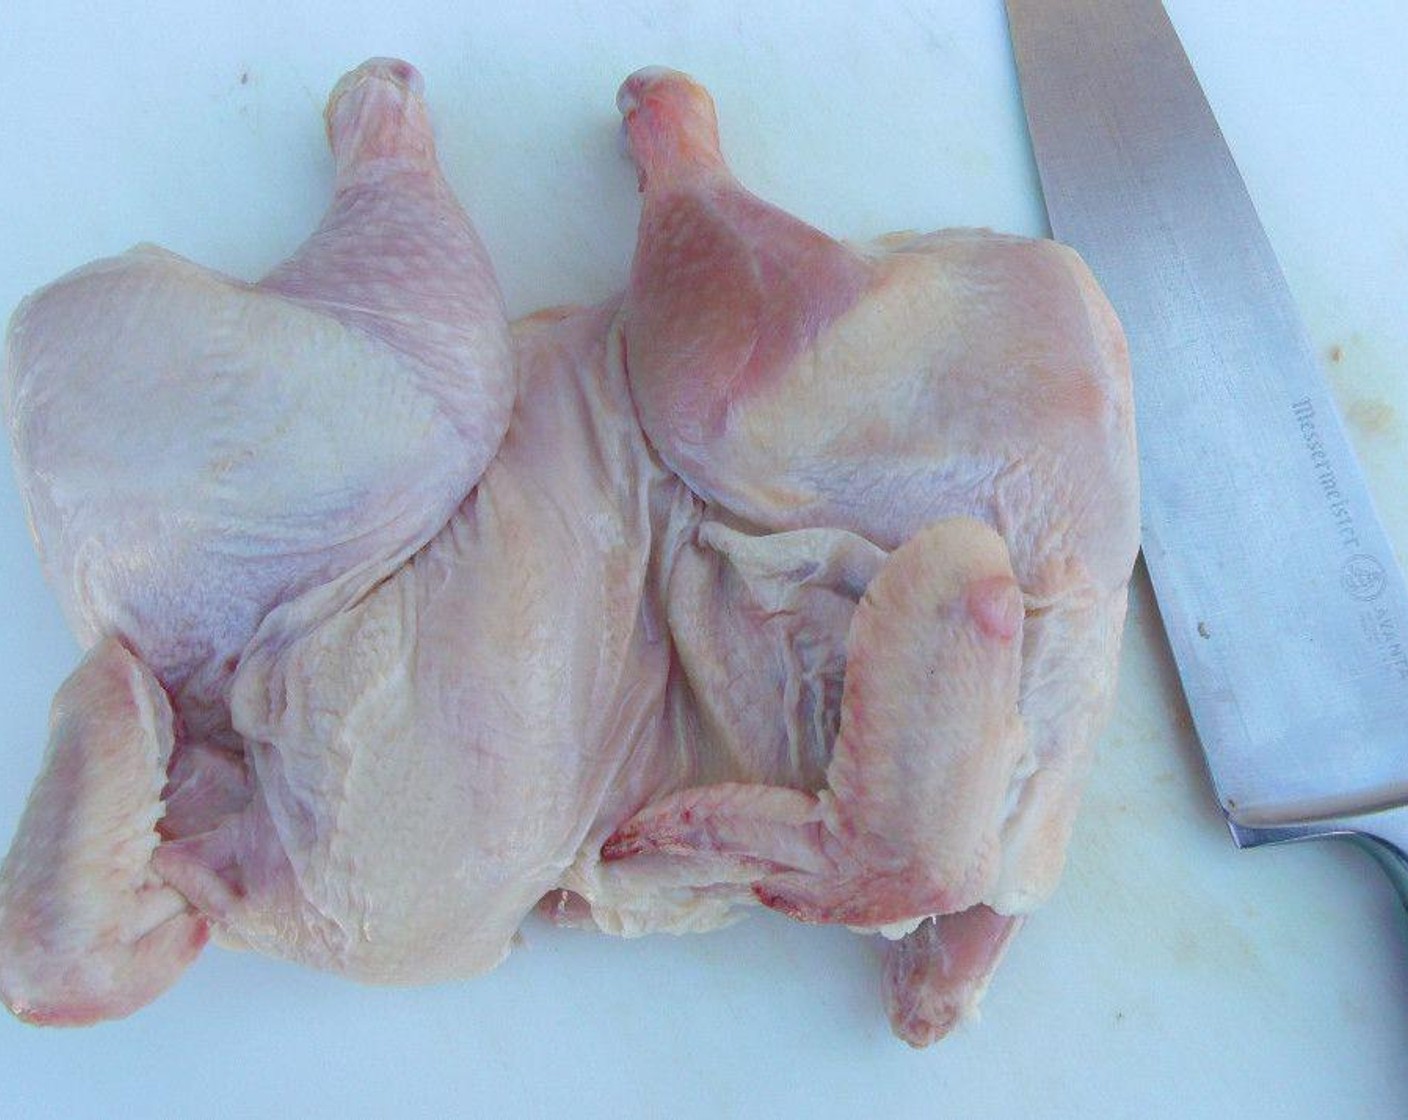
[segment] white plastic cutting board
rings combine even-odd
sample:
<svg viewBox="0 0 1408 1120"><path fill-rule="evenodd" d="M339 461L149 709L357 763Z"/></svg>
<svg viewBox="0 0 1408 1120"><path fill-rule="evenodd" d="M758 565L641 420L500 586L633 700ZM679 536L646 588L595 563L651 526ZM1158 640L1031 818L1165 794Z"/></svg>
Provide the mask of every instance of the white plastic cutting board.
<svg viewBox="0 0 1408 1120"><path fill-rule="evenodd" d="M39 1031L0 1017L0 1115L20 1117L509 1116L1408 1117L1408 925L1378 871L1356 852L1326 845L1236 853L1212 806L1142 571L1136 579L1118 712L1105 738L1061 893L1028 925L989 995L984 1019L929 1052L913 1053L890 1037L877 998L877 962L867 941L765 915L710 937L623 942L529 924L522 947L491 977L427 990L370 990L259 958L209 949L172 992L128 1021L77 1032ZM290 250L317 223L330 181L319 111L338 74L371 54L400 54L424 71L446 167L494 255L512 312L605 296L624 281L637 210L632 172L617 152L613 93L626 73L651 62L688 69L716 92L726 149L745 183L831 232L848 236L961 224L1045 232L999 0L854 5L531 2L508 4L254 0L209 11L188 2L132 5L12 0L0 7L0 312L70 267L148 239L223 270L253 278ZM1408 11L1401 0L1168 0L1307 319L1400 553L1408 559ZM78 656L38 571L11 480L0 486L0 845L7 842L39 762L49 698Z"/></svg>

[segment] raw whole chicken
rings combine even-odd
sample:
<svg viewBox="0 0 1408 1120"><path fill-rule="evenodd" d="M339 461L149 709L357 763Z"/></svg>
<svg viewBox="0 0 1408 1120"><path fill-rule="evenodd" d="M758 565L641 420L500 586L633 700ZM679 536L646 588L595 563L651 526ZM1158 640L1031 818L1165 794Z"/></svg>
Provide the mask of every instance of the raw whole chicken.
<svg viewBox="0 0 1408 1120"><path fill-rule="evenodd" d="M722 161L710 97L684 74L652 68L628 78L618 99L645 201L627 289L599 307L546 310L509 326L488 257L438 168L418 73L382 58L342 78L325 113L338 174L325 222L291 259L251 285L148 246L82 268L24 301L8 333L6 405L19 479L46 574L87 654L55 698L47 757L0 875L0 996L31 1023L82 1024L131 1013L170 986L210 937L365 981L404 984L471 976L500 962L527 914L620 934L711 930L758 906L890 937L883 992L895 1032L916 1046L935 1040L974 1009L1017 925L1055 889L1094 740L1111 703L1128 580L1137 546L1137 483L1127 359L1118 322L1078 257L1060 245L968 230L841 244L746 192Z"/></svg>

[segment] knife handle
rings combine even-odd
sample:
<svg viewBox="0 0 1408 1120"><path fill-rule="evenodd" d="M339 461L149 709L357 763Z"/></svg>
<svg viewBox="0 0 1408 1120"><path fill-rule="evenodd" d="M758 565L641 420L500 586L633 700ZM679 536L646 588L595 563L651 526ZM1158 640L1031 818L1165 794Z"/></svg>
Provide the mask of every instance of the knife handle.
<svg viewBox="0 0 1408 1120"><path fill-rule="evenodd" d="M1234 839L1240 848L1329 837L1348 839L1375 858L1392 882L1404 906L1408 910L1408 806L1401 806L1376 812L1291 826L1249 828L1228 820Z"/></svg>

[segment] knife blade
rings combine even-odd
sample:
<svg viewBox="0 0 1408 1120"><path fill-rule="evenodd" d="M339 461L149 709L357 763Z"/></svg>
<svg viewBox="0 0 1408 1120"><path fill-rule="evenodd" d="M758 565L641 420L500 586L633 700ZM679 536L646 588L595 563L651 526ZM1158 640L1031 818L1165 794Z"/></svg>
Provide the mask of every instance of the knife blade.
<svg viewBox="0 0 1408 1120"><path fill-rule="evenodd" d="M1269 241L1184 50L1160 0L1007 0L1008 21L1026 115L1052 234L1083 254L1125 325L1133 365L1142 490L1142 547L1159 610L1218 801L1239 846L1335 835L1360 840L1381 860L1408 905L1408 589Z"/></svg>

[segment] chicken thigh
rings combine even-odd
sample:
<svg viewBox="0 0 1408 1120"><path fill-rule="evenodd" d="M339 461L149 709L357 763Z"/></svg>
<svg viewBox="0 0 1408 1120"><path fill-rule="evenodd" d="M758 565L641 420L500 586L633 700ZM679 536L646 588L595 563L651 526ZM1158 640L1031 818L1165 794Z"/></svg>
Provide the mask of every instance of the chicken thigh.
<svg viewBox="0 0 1408 1120"><path fill-rule="evenodd" d="M755 868L754 889L761 901L808 920L875 926L982 907L970 920L930 922L896 950L886 976L895 1028L916 1044L938 1036L975 1003L1016 922L1055 888L1093 741L1111 703L1126 590L1138 543L1137 477L1127 356L1118 322L1078 256L1057 244L973 231L891 236L867 247L842 244L750 194L732 177L720 153L713 104L704 89L678 72L650 68L626 80L619 101L645 201L621 326L627 373L645 431L661 456L717 513L762 532L825 526L850 531L893 553L851 625L846 692L825 791L800 797L787 782L769 787L723 784L664 799L625 824L605 847L607 859L671 857L713 869L721 858ZM985 522L1001 539L952 541L929 527L956 516ZM1009 697L1002 682L1020 657L1020 682ZM945 590L938 571L955 564L962 576ZM967 565L970 548L990 558ZM1014 575L1022 606L1008 597Z"/></svg>
<svg viewBox="0 0 1408 1120"><path fill-rule="evenodd" d="M117 633L172 691L217 701L241 650L270 611L309 588L342 579L350 597L386 574L437 532L486 467L507 428L514 390L508 331L494 274L480 241L438 169L418 74L404 63L375 59L347 75L330 96L325 120L337 167L334 202L318 231L288 260L255 285L223 276L148 244L79 269L27 299L11 321L7 349L7 413L22 493L47 576L82 644Z"/></svg>

